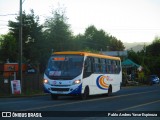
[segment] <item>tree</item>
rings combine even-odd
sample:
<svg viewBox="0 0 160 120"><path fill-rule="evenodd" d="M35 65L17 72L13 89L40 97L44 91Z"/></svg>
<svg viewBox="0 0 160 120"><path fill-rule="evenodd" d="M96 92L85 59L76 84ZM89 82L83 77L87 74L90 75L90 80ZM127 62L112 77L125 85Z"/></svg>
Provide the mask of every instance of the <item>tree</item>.
<svg viewBox="0 0 160 120"><path fill-rule="evenodd" d="M78 35L76 36L76 40L75 40L78 44L79 45L78 49L80 49L80 46L82 50L87 49L89 49L93 51L93 50L98 51L104 50L102 51L110 50L114 51L119 50L124 50L125 47L124 47L123 43L119 40L116 39L116 37L111 36L106 33L105 32L105 31L101 29L102 30L97 30L97 28L93 25L86 28L84 35Z"/></svg>
<svg viewBox="0 0 160 120"><path fill-rule="evenodd" d="M72 33L70 30L70 28L69 23L68 25L66 21L67 19L63 11L55 10L57 11L53 11L53 17L49 18L46 20L45 25L46 29L44 33L45 35L45 37L46 43L48 47L48 51L51 51L53 49L55 51L63 51L72 49L71 43L73 38ZM50 44L47 44L48 43Z"/></svg>
<svg viewBox="0 0 160 120"><path fill-rule="evenodd" d="M160 56L160 48L159 50L160 46L160 37L155 37L155 38L151 45L148 45L146 48L147 51L146 51L148 55L155 56Z"/></svg>
<svg viewBox="0 0 160 120"><path fill-rule="evenodd" d="M42 37L42 27L43 26L39 25L39 20L38 16L36 16L35 17L33 9L32 11L31 9L31 13L26 15L25 11L24 13L23 11L22 18L22 24L23 22L22 31L23 29L22 36L23 52L23 59L25 59L27 61L33 62L37 62L40 58L41 54L40 53ZM20 16L17 16L16 18L17 22L11 21L9 21L10 33L10 34L14 36L16 40L17 48L15 49L18 49L19 35L19 26Z"/></svg>
<svg viewBox="0 0 160 120"><path fill-rule="evenodd" d="M87 47L91 49L94 49L99 51L102 50L106 50L107 46L108 45L110 41L109 42L109 38L103 30L97 30L95 26L91 25L93 26L88 26L90 27L86 28L84 35L84 39L85 38L84 42L86 46L84 47Z"/></svg>
<svg viewBox="0 0 160 120"><path fill-rule="evenodd" d="M125 49L124 45L123 44L120 40L117 40L117 38L113 36L110 36L110 50L113 51L121 51Z"/></svg>
<svg viewBox="0 0 160 120"><path fill-rule="evenodd" d="M146 56L145 61L144 61L147 66L148 64L149 69L150 69L152 74L155 74L160 75L160 71L159 73L160 69L160 48L159 50L160 46L160 37L155 37L155 38L152 43L153 44L151 44L146 47Z"/></svg>
<svg viewBox="0 0 160 120"><path fill-rule="evenodd" d="M6 62L8 60L11 62L16 62L17 60L17 55L18 57L17 52L17 47L16 40L13 35L12 35L8 33L9 34L3 35L2 35L0 39L1 39L0 42L1 40L0 55L1 56L0 59L1 61Z"/></svg>
<svg viewBox="0 0 160 120"><path fill-rule="evenodd" d="M84 35L80 34L79 34L75 36L74 35L72 42L72 50L77 51L82 51L85 47L85 45L84 38L85 40Z"/></svg>

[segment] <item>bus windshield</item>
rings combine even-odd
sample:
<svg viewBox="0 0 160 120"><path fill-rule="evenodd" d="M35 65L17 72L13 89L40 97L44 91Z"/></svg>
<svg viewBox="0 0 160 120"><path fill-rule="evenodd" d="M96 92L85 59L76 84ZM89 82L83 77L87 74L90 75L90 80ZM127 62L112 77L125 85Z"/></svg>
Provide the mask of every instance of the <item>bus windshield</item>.
<svg viewBox="0 0 160 120"><path fill-rule="evenodd" d="M51 79L54 79L59 80L57 79L66 80L72 79L74 78L81 74L82 70L83 63L84 57L79 55L54 55L49 59L48 66L45 72L47 76Z"/></svg>

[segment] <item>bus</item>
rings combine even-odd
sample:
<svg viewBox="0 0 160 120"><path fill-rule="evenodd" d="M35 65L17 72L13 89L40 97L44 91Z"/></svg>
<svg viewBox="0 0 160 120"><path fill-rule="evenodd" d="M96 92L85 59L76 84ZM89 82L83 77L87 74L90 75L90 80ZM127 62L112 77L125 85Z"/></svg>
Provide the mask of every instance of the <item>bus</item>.
<svg viewBox="0 0 160 120"><path fill-rule="evenodd" d="M66 95L77 95L81 97L83 99L87 99L90 95L105 94L109 96L113 93L119 91L121 87L122 77L121 59L118 57L114 57L101 54L87 52L65 51L63 52L54 52L49 59L47 67L44 74L44 78L43 82L44 88L44 92L49 93L51 94L51 98L54 99L58 99L59 96Z"/></svg>

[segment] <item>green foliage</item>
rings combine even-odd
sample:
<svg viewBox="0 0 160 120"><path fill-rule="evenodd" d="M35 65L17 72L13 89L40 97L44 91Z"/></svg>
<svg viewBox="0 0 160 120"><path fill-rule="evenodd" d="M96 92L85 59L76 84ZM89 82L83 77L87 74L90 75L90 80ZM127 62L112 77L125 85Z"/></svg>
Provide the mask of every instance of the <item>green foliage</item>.
<svg viewBox="0 0 160 120"><path fill-rule="evenodd" d="M147 49L147 54L153 56L160 56L160 48L159 50L160 46L160 37L156 37L154 41L153 41L151 45L147 46L146 51Z"/></svg>
<svg viewBox="0 0 160 120"><path fill-rule="evenodd" d="M45 37L46 44L48 44L48 50L52 50L53 49L55 51L63 51L70 50L72 46L71 47L72 37L72 32L71 32L69 27L70 27L66 22L66 18L64 14L57 10L58 11L53 12L53 17L50 18L46 20L45 25L46 29L45 31L45 35L46 39Z"/></svg>
<svg viewBox="0 0 160 120"><path fill-rule="evenodd" d="M113 36L110 36L110 50L113 51L121 51L125 49L124 45L123 44L120 40L116 40L118 39Z"/></svg>
<svg viewBox="0 0 160 120"><path fill-rule="evenodd" d="M23 12L22 19L23 22L22 31L23 29L22 33L22 37L23 51L23 59L27 60L25 61L37 62L39 60L40 56L40 52L39 50L41 49L41 45L40 44L42 40L42 26L37 22L39 22L39 18L38 17L34 15L34 11L32 10L31 9L31 13L27 15L25 14L27 13ZM18 49L19 37L19 22L20 18L19 16L16 18L17 22L9 21L10 32L11 36L12 34L16 39L17 48L15 49Z"/></svg>
<svg viewBox="0 0 160 120"><path fill-rule="evenodd" d="M143 69L144 67L145 74L156 74L160 76L160 48L159 50L160 46L160 38L158 37L156 37L152 43L153 44L147 45L149 46L144 46L143 50L139 52L137 52L137 53L132 50L128 51L128 57L134 61L138 64L142 65Z"/></svg>
<svg viewBox="0 0 160 120"><path fill-rule="evenodd" d="M136 63L142 66L143 68L143 72L145 72L145 76L146 75L150 74L151 71L150 70L148 64L151 64L147 62L149 62L148 59L148 58L145 53L143 49L141 52L137 52L137 53L132 50L129 50L128 53L128 58L129 58L135 62Z"/></svg>
<svg viewBox="0 0 160 120"><path fill-rule="evenodd" d="M99 51L104 50L102 51L111 50L115 51L118 50L124 50L124 48L123 43L119 40L118 40L114 37L107 34L102 30L97 30L95 26L92 25L87 28L86 29L84 35L77 35L75 39L76 43L78 43L79 47L78 45L78 50L90 49L92 50Z"/></svg>
<svg viewBox="0 0 160 120"><path fill-rule="evenodd" d="M102 50L106 50L107 46L109 43L110 42L108 37L103 30L98 30L94 27L96 26L91 25L93 26L88 27L85 32L84 36L85 40L84 40L86 47L88 47L92 49L94 49L98 51Z"/></svg>
<svg viewBox="0 0 160 120"><path fill-rule="evenodd" d="M150 69L152 74L155 74L160 75L160 48L159 50L160 46L160 37L155 37L154 42L153 40L152 44L148 45L146 48L146 57L147 61L144 62L148 62L145 64L148 65L149 69Z"/></svg>
<svg viewBox="0 0 160 120"><path fill-rule="evenodd" d="M6 62L8 60L13 62L17 61L17 56L18 52L17 47L16 40L13 35L12 35L8 33L9 34L3 35L2 35L0 39L1 43L1 45L0 49L1 47L0 52L1 60L0 61Z"/></svg>

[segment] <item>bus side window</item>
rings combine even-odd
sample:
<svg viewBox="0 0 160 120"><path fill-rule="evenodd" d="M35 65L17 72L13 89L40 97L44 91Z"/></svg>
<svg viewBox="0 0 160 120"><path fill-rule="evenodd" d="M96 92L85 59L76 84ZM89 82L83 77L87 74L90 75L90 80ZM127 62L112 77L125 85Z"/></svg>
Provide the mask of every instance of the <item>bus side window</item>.
<svg viewBox="0 0 160 120"><path fill-rule="evenodd" d="M116 61L114 59L112 62L112 73L115 74L116 72Z"/></svg>
<svg viewBox="0 0 160 120"><path fill-rule="evenodd" d="M101 59L102 71L102 73L106 73L106 70L105 59Z"/></svg>
<svg viewBox="0 0 160 120"><path fill-rule="evenodd" d="M98 63L99 73L102 73L103 72L102 65L102 59L98 58Z"/></svg>
<svg viewBox="0 0 160 120"><path fill-rule="evenodd" d="M120 65L120 61L117 61L117 73L119 73L121 69Z"/></svg>
<svg viewBox="0 0 160 120"><path fill-rule="evenodd" d="M112 59L111 64L111 73L114 74L114 69L115 71L114 66L114 61Z"/></svg>
<svg viewBox="0 0 160 120"><path fill-rule="evenodd" d="M94 58L94 63L93 64L94 68L94 72L97 73L101 72L100 71L99 60L98 58Z"/></svg>
<svg viewBox="0 0 160 120"><path fill-rule="evenodd" d="M109 73L108 62L107 58L105 61L105 66L106 68L105 73Z"/></svg>
<svg viewBox="0 0 160 120"><path fill-rule="evenodd" d="M84 70L83 78L84 77L85 78L91 75L92 73L92 60L89 56L85 61Z"/></svg>
<svg viewBox="0 0 160 120"><path fill-rule="evenodd" d="M108 70L107 73L111 73L111 60L107 60L108 64L107 62L107 66Z"/></svg>

